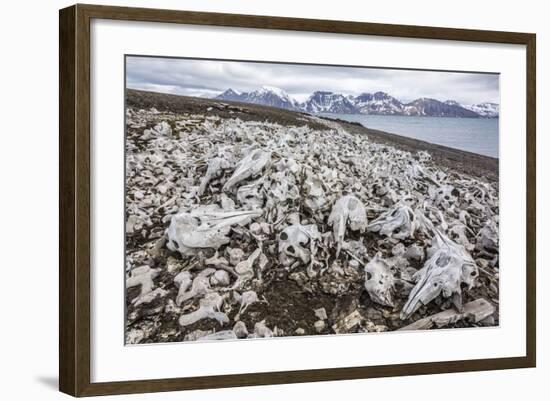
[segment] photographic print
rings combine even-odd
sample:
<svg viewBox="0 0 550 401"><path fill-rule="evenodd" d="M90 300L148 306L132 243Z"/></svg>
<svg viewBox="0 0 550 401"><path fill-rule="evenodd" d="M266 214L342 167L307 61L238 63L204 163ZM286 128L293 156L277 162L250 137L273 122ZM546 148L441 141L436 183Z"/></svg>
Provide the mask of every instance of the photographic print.
<svg viewBox="0 0 550 401"><path fill-rule="evenodd" d="M125 63L125 255L126 295L125 344L134 344L393 332L403 330L484 328L499 325L499 74L493 73L396 69L377 66L344 66L178 58L127 55Z"/></svg>

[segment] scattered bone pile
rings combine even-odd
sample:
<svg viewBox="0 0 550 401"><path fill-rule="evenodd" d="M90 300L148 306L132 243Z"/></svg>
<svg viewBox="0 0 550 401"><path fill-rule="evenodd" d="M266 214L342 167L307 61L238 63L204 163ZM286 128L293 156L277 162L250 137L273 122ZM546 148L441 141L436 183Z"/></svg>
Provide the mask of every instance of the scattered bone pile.
<svg viewBox="0 0 550 401"><path fill-rule="evenodd" d="M211 116L127 109L126 172L126 300L127 304L126 343L136 343L231 339L398 330L418 322L416 326L467 327L498 324L498 185L437 166L425 150L415 154L369 141L368 135L350 134L337 122L303 115L304 126L291 126ZM325 130L310 129L308 121L324 124ZM478 298L483 305L483 312L475 313Z"/></svg>

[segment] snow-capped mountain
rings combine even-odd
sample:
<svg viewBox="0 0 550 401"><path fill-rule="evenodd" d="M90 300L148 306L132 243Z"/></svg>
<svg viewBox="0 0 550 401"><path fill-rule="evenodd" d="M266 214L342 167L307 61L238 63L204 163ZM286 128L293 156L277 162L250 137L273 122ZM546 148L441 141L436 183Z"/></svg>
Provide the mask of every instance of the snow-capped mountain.
<svg viewBox="0 0 550 401"><path fill-rule="evenodd" d="M384 92L377 92L373 94L369 93L364 93L354 98L354 104L360 114L380 115L394 115L417 116L454 117L479 117L476 113L466 109L456 102L452 103L444 103L434 99L426 98L417 99L409 103L403 103L394 97Z"/></svg>
<svg viewBox="0 0 550 401"><path fill-rule="evenodd" d="M355 106L349 98L343 95L327 91L316 91L303 103L300 105L302 110L311 113L330 113L353 114L358 112Z"/></svg>
<svg viewBox="0 0 550 401"><path fill-rule="evenodd" d="M482 117L489 118L499 118L499 104L494 103L490 102L485 102L477 104L470 104L472 105L464 104L460 104L453 100L448 100L444 103L451 105L457 105L461 107L474 112Z"/></svg>
<svg viewBox="0 0 550 401"><path fill-rule="evenodd" d="M240 92L236 91L231 88L230 88L225 91L216 97L218 99L226 100L231 101L241 101L243 98L243 94Z"/></svg>
<svg viewBox="0 0 550 401"><path fill-rule="evenodd" d="M315 91L304 103L299 103L283 90L275 87L265 86L251 92L240 92L230 88L216 97L216 99L258 104L286 109L306 112L314 114L324 113L382 115L452 117L481 118L499 118L499 105L495 103L482 103L471 105L463 105L453 100L441 101L429 98L420 98L408 103L404 103L387 93L379 91L374 93L363 93L358 96L346 95L329 91Z"/></svg>
<svg viewBox="0 0 550 401"><path fill-rule="evenodd" d="M363 93L352 100L359 113L364 114L395 115L399 115L403 114L403 105L400 101L386 93L380 91L373 94L369 93Z"/></svg>
<svg viewBox="0 0 550 401"><path fill-rule="evenodd" d="M463 107L472 111L483 117L492 118L497 118L499 115L499 104L488 102L481 103L472 105L463 105Z"/></svg>
<svg viewBox="0 0 550 401"><path fill-rule="evenodd" d="M442 102L435 99L427 98L420 98L404 105L404 114L410 116L424 116L447 117L467 117L471 118L480 117L474 112L464 108L457 104L451 104Z"/></svg>
<svg viewBox="0 0 550 401"><path fill-rule="evenodd" d="M230 88L215 98L225 100L241 101L241 102L258 104L287 109L294 110L300 109L298 102L289 96L286 92L279 88L267 86L263 86L255 91L241 93Z"/></svg>

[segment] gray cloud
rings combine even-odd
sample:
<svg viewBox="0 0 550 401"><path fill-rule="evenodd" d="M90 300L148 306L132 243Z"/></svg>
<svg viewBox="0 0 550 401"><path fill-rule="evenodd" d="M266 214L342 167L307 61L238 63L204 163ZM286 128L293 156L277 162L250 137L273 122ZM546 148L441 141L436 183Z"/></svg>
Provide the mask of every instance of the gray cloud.
<svg viewBox="0 0 550 401"><path fill-rule="evenodd" d="M406 103L420 97L429 97L444 101L450 99L467 104L489 101L499 103L499 78L497 74L405 70L374 68L287 64L168 58L128 56L126 60L127 86L131 88L193 96L212 97L229 88L241 91L251 91L263 85L279 87L302 102L315 90L325 90L354 95L366 92L385 91Z"/></svg>

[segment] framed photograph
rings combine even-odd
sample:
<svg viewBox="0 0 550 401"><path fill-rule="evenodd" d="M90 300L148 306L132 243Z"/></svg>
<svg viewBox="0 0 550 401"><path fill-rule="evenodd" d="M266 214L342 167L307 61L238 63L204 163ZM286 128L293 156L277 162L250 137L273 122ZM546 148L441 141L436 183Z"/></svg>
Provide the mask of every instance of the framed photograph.
<svg viewBox="0 0 550 401"><path fill-rule="evenodd" d="M536 359L535 268L535 34L179 11L76 5L60 11L60 391L76 396L132 393L534 367Z"/></svg>

